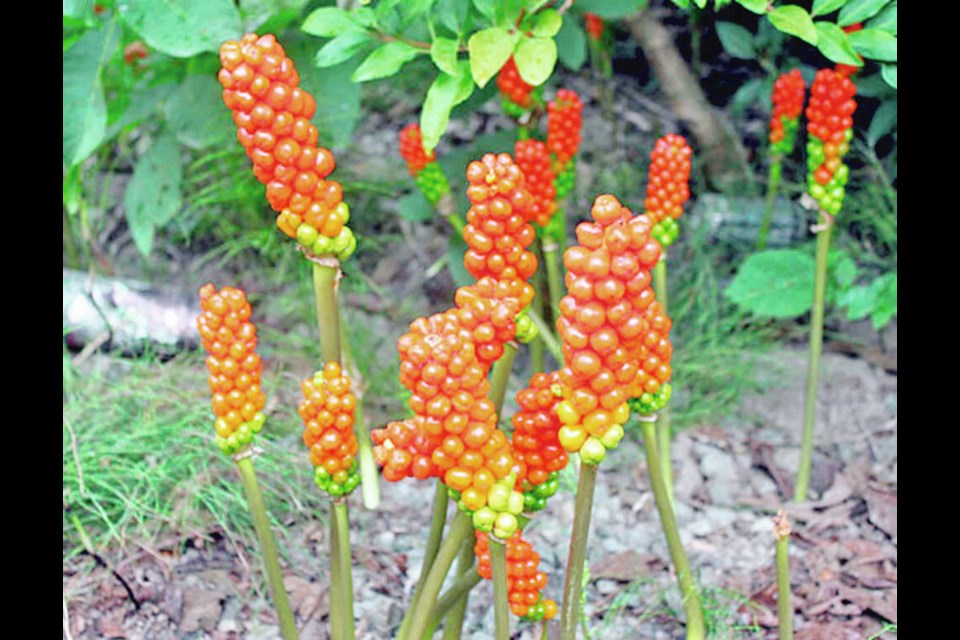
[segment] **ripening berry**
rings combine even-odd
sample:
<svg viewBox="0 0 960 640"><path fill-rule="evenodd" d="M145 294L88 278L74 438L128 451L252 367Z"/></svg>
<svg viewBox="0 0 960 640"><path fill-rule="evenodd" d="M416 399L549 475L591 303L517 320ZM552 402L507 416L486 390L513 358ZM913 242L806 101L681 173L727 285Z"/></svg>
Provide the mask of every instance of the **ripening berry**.
<svg viewBox="0 0 960 640"><path fill-rule="evenodd" d="M351 381L337 362L328 362L324 368L302 382L301 387L304 397L298 408L298 412L304 423L303 440L308 449L311 463L315 469L315 482L318 487L336 497L349 494L360 482L357 460L358 443L353 429L356 398L351 391Z"/></svg>
<svg viewBox="0 0 960 640"><path fill-rule="evenodd" d="M583 105L577 93L567 89L559 89L557 93L555 99L547 104L547 145L549 149L556 157L559 167L554 173L560 174L565 169L568 162L577 154L581 140L582 114Z"/></svg>
<svg viewBox="0 0 960 640"><path fill-rule="evenodd" d="M399 135L399 144L400 152L407 166L411 176L416 177L427 164L436 160L435 152L427 154L423 148L421 131L418 123L410 123L402 129Z"/></svg>
<svg viewBox="0 0 960 640"><path fill-rule="evenodd" d="M520 468L517 478L517 485L524 493L525 511L531 512L543 509L548 498L555 494L559 486L558 475L568 462L568 456L559 440L558 434L561 423L557 413L557 406L562 399L562 387L558 370L548 374L540 372L534 374L527 387L519 391L516 397L519 410L513 417L513 450Z"/></svg>
<svg viewBox="0 0 960 640"><path fill-rule="evenodd" d="M521 112L530 108L533 104L532 95L535 88L522 79L517 68L513 57L511 56L498 73L497 84L499 90L505 100L520 108Z"/></svg>
<svg viewBox="0 0 960 640"><path fill-rule="evenodd" d="M676 222L683 213L683 206L690 197L689 182L692 165L692 150L683 137L675 134L668 134L658 139L651 154L651 161L648 174L647 193L644 203L645 213L654 223L653 234L660 244L665 247L670 245L678 236L679 228Z"/></svg>
<svg viewBox="0 0 960 640"><path fill-rule="evenodd" d="M770 122L769 140L775 153L788 154L792 151L799 126L799 118L803 110L806 88L803 78L798 69L794 69L788 73L781 74L775 82L771 98L773 111Z"/></svg>
<svg viewBox="0 0 960 640"><path fill-rule="evenodd" d="M593 13L588 12L584 13L585 27L588 34L592 40L597 41L601 40L604 29L604 23L603 19Z"/></svg>
<svg viewBox="0 0 960 640"><path fill-rule="evenodd" d="M522 535L519 531L516 535L505 541L507 591L510 608L515 615L530 621L553 618L557 611L556 603L551 600L544 600L541 593L547 583L547 575L539 569L540 557L529 542L522 539ZM477 572L486 579L492 580L492 568L488 534L477 529L474 551L478 561Z"/></svg>
<svg viewBox="0 0 960 640"><path fill-rule="evenodd" d="M549 149L544 142L533 139L516 141L515 148L516 162L524 174L526 185L530 192L533 199L533 222L542 227L546 226L557 209L557 192L555 184L555 176L552 169Z"/></svg>
<svg viewBox="0 0 960 640"><path fill-rule="evenodd" d="M852 138L853 114L856 108L856 87L850 78L831 69L821 69L816 74L806 110L808 137L807 152L808 190L822 209L832 215L839 213L845 193L844 188L849 176L849 168L842 163L842 159L849 149L849 143Z"/></svg>

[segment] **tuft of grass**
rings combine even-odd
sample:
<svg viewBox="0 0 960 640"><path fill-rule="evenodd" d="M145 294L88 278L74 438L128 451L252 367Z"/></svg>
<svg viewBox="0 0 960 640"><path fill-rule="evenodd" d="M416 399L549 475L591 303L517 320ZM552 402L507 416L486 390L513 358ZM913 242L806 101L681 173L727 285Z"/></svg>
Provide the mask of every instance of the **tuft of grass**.
<svg viewBox="0 0 960 640"><path fill-rule="evenodd" d="M745 596L737 592L715 587L702 587L700 591L707 631L707 638L721 640L756 638L765 638L763 628L758 624L756 612L760 611L760 607ZM744 615L741 611L745 609L752 620L747 623L743 622Z"/></svg>

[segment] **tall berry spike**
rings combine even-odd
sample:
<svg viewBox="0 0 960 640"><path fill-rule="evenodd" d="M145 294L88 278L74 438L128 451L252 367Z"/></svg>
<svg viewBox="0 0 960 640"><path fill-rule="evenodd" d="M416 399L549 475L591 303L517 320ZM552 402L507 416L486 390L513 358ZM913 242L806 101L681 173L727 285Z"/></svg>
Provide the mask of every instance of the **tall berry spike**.
<svg viewBox="0 0 960 640"><path fill-rule="evenodd" d="M683 136L675 134L668 134L658 139L651 154L651 162L648 174L647 195L644 203L645 213L654 223L652 234L666 248L675 241L679 232L677 221L683 212L683 206L690 197L689 182L692 165L692 150Z"/></svg>
<svg viewBox="0 0 960 640"><path fill-rule="evenodd" d="M500 70L497 77L497 85L502 97L502 104L505 112L512 117L519 118L533 106L533 101L536 89L531 85L524 81L520 75L513 57L511 56Z"/></svg>
<svg viewBox="0 0 960 640"><path fill-rule="evenodd" d="M821 69L816 73L806 113L809 138L807 143L808 181L808 191L823 210L832 215L839 214L845 194L844 188L849 176L849 169L841 160L849 150L849 143L852 138L853 114L856 108L856 87L850 78L831 69Z"/></svg>
<svg viewBox="0 0 960 640"><path fill-rule="evenodd" d="M418 124L411 123L402 129L399 135L399 141L400 153L404 159L410 173L414 178L420 190L431 203L436 204L450 189L449 184L445 175L436 160L435 152L426 153L423 147L421 130Z"/></svg>
<svg viewBox="0 0 960 640"><path fill-rule="evenodd" d="M557 210L555 176L551 164L550 153L547 146L544 142L533 139L528 139L515 142L515 155L517 164L523 172L527 186L533 198L534 214L533 218L535 223L541 227L546 226Z"/></svg>
<svg viewBox="0 0 960 640"><path fill-rule="evenodd" d="M337 362L328 362L323 369L301 383L304 398L297 410L304 422L303 440L309 451L310 460L315 468L315 483L323 490L336 497L348 494L359 485L360 481L356 459L358 444L353 428L356 397L351 390L351 382Z"/></svg>
<svg viewBox="0 0 960 640"><path fill-rule="evenodd" d="M511 610L515 615L530 621L554 618L558 609L555 601L544 599L541 592L547 585L547 575L539 569L540 556L529 542L522 539L522 533L518 532L515 536L506 541L506 570L508 601ZM486 579L492 580L493 576L488 534L477 530L474 550L478 563L477 572Z"/></svg>
<svg viewBox="0 0 960 640"><path fill-rule="evenodd" d="M775 82L771 98L773 111L770 122L769 139L773 152L785 155L789 154L793 149L799 125L799 118L803 111L806 89L806 84L798 68L780 75Z"/></svg>

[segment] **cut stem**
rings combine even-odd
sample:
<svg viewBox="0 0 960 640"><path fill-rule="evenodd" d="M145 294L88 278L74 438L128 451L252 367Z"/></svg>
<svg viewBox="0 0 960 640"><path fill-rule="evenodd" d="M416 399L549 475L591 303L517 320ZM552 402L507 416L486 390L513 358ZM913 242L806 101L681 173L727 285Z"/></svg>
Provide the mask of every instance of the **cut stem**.
<svg viewBox="0 0 960 640"><path fill-rule="evenodd" d="M435 485L435 490L432 507L430 528L424 557L420 572L412 597L397 634L397 639L402 640L406 637L413 611L417 608L426 578L430 571L439 549L446 521L446 515L449 500L446 487L441 480L437 479Z"/></svg>
<svg viewBox="0 0 960 640"><path fill-rule="evenodd" d="M779 640L793 640L793 610L789 571L789 540L791 529L785 513L782 508L774 519L776 543L776 563L778 598L778 628Z"/></svg>
<svg viewBox="0 0 960 640"><path fill-rule="evenodd" d="M565 578L563 600L561 614L561 640L576 640L577 627L580 616L581 594L587 544L597 472L597 465L581 464L580 467L573 528L570 544Z"/></svg>
<svg viewBox="0 0 960 640"><path fill-rule="evenodd" d="M508 599L507 585L506 544L491 535L489 539L494 597L495 640L510 640L510 624L509 615L510 611Z"/></svg>
<svg viewBox="0 0 960 640"><path fill-rule="evenodd" d="M772 155L768 178L764 214L761 223L756 247L758 251L765 249L769 230L772 220L774 205L781 180L782 172L782 157L778 154Z"/></svg>
<svg viewBox="0 0 960 640"><path fill-rule="evenodd" d="M668 405L660 411L659 418L657 422L657 444L661 457L663 472L663 478L668 498L672 507L674 503L674 488L672 464L672 446L671 415ZM668 302L667 271L667 257L665 248L661 258L653 270L654 289L658 300L662 305L665 313L669 313Z"/></svg>
<svg viewBox="0 0 960 640"><path fill-rule="evenodd" d="M282 637L286 640L293 640L299 638L294 617L283 582L283 578L272 533L267 517L262 496L257 481L251 457L247 456L236 461L246 499L248 503L260 543L261 552L271 597L277 612Z"/></svg>
<svg viewBox="0 0 960 640"><path fill-rule="evenodd" d="M340 611L338 626L333 629L333 640L352 640L355 636L355 629L353 605L352 561L347 503L345 498L331 499L333 526L335 527L337 548L332 561L338 565L338 580L333 586L333 596L337 601ZM331 607L335 606L332 598Z"/></svg>
<svg viewBox="0 0 960 640"><path fill-rule="evenodd" d="M814 298L810 325L811 329L808 363L805 410L800 461L794 496L794 501L801 502L807 499L812 459L812 455L817 393L823 335L824 304L827 262L832 229L832 224L827 217L821 213L821 223L827 223L818 234L817 244Z"/></svg>
<svg viewBox="0 0 960 640"><path fill-rule="evenodd" d="M656 442L656 425L654 421L641 420L650 480L662 526L680 587L687 620L687 640L702 640L705 636L705 624L699 596L693 578L689 563L681 542L675 515L665 487L661 462Z"/></svg>

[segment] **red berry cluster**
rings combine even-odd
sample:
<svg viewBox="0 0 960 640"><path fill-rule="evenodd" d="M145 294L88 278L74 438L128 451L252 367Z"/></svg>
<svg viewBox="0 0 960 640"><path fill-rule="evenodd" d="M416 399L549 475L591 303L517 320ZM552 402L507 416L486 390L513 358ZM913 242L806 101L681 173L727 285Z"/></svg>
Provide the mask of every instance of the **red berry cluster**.
<svg viewBox="0 0 960 640"><path fill-rule="evenodd" d="M542 227L546 226L557 209L555 175L552 169L549 149L544 142L533 139L516 141L515 148L516 162L524 174L527 186L533 198L533 219L535 223Z"/></svg>
<svg viewBox="0 0 960 640"><path fill-rule="evenodd" d="M329 241L350 233L344 226L349 218L349 209L343 201L341 184L327 179L336 166L331 151L317 146L318 129L309 122L316 110L315 98L299 87L299 76L292 61L273 35L258 36L252 33L237 41L226 41L220 48L221 69L218 76L223 88L223 101L231 110L238 129L237 136L254 165L254 174L266 187L267 199L273 209L278 212L277 225L287 235L312 248L320 235L326 238L314 253L350 254L345 248L352 242L345 236L337 247L329 247Z"/></svg>
<svg viewBox="0 0 960 640"><path fill-rule="evenodd" d="M548 498L555 494L558 487L558 472L566 466L569 457L557 437L560 424L556 409L562 398L562 388L559 371L534 373L526 387L518 392L516 398L520 410L512 417L514 454L520 467L517 478L517 487L524 492L525 510L531 512L543 509Z"/></svg>
<svg viewBox="0 0 960 640"><path fill-rule="evenodd" d="M298 408L298 412L305 425L303 440L309 451L310 460L315 468L315 483L334 497L349 494L360 482L356 459L358 444L353 428L356 397L351 391L351 381L337 362L328 362L324 368L302 382L301 387L304 397Z"/></svg>
<svg viewBox="0 0 960 640"><path fill-rule="evenodd" d="M209 354L206 361L210 376L208 380L212 394L212 409L217 417L214 424L217 444L226 453L233 453L250 444L254 435L260 431L265 421L262 411L266 399L260 385L262 362L256 351L257 344L256 327L250 320L252 311L243 290L228 286L217 291L212 283L207 283L199 291L202 313L196 320L203 347Z"/></svg>
<svg viewBox="0 0 960 640"><path fill-rule="evenodd" d="M582 113L583 105L577 93L568 89L559 89L557 93L555 99L547 104L547 145L549 149L556 157L559 166L554 172L558 174L565 169L568 161L576 155L581 141Z"/></svg>
<svg viewBox="0 0 960 640"><path fill-rule="evenodd" d="M647 195L644 203L645 213L654 222L653 235L665 248L674 242L680 230L676 221L683 214L683 206L690 197L689 182L691 170L692 150L683 137L676 134L668 134L658 139L651 154L651 161L648 174Z"/></svg>
<svg viewBox="0 0 960 640"><path fill-rule="evenodd" d="M811 95L806 111L809 138L807 147L808 157L808 190L824 210L833 215L839 213L844 195L843 189L850 173L842 159L849 149L849 142L852 137L853 114L856 108L856 87L850 78L831 69L822 69L817 72L811 90Z"/></svg>
<svg viewBox="0 0 960 640"><path fill-rule="evenodd" d="M436 160L436 156L434 152L427 154L423 148L421 129L417 123L410 123L402 129L399 135L399 143L401 155L405 161L411 176L416 177L427 164Z"/></svg>
<svg viewBox="0 0 960 640"><path fill-rule="evenodd" d="M557 407L557 414L564 426L559 430L559 440L568 452L579 451L584 462L594 464L604 459L606 449L616 446L623 435L623 427L629 416L628 400L643 371L648 349L645 343L649 333L648 309L655 299L650 272L661 256L661 247L651 235L651 219L646 216L635 216L611 194L596 197L591 213L593 221L581 222L576 229L578 244L564 252L567 292L561 301L557 329L563 343L565 366L560 372L564 399Z"/></svg>
<svg viewBox="0 0 960 640"><path fill-rule="evenodd" d="M541 592L547 585L547 575L539 569L540 557L529 542L522 539L523 534L519 533L505 542L507 590L510 609L517 616L533 621L555 618L558 608L556 602L542 597ZM478 573L485 579L492 580L492 568L489 537L485 532L476 531L475 555L478 559Z"/></svg>
<svg viewBox="0 0 960 640"><path fill-rule="evenodd" d="M799 118L803 111L806 89L805 81L798 69L794 69L789 72L781 74L775 82L771 98L773 109L770 125L769 141L777 151L788 153L792 150L798 127Z"/></svg>
<svg viewBox="0 0 960 640"><path fill-rule="evenodd" d="M599 41L602 37L604 29L604 21L594 13L586 12L584 15L586 31L592 40Z"/></svg>
<svg viewBox="0 0 960 640"><path fill-rule="evenodd" d="M671 392L669 381L672 375L672 369L670 363L672 355L672 345L669 339L669 334L672 324L661 303L655 300L648 307L644 316L646 326L637 375L627 392L630 397L631 408L644 415L649 415L664 407L670 398Z"/></svg>
<svg viewBox="0 0 960 640"><path fill-rule="evenodd" d="M498 73L497 80L497 85L499 90L503 97L512 103L524 109L529 109L532 105L532 94L534 87L523 80L520 75L513 57L511 56Z"/></svg>

